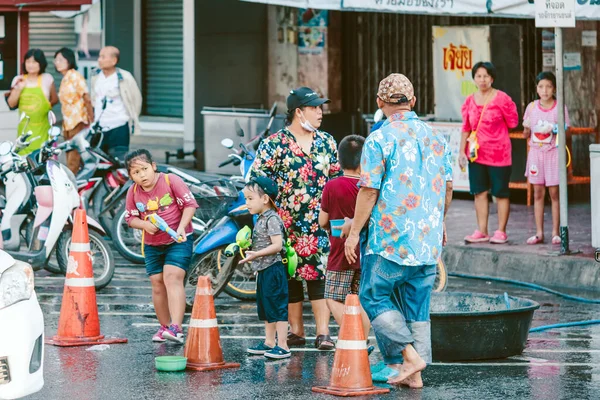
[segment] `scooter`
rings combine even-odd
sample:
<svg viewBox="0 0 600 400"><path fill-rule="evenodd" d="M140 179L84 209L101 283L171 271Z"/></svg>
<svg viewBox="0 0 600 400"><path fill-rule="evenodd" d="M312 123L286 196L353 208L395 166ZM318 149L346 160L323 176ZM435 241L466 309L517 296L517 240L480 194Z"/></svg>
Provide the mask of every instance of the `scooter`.
<svg viewBox="0 0 600 400"><path fill-rule="evenodd" d="M222 289L231 296L243 300L254 300L256 296L256 283L253 271L249 264L239 264L240 257L236 254L232 257L225 257L225 250L230 244L235 242L238 231L245 226L253 227L254 219L247 208L243 194L240 189L237 199L229 205L228 214L213 222L197 242L194 251L190 268L186 277L186 299L188 306L193 303L193 292L198 275L207 275L212 279L214 293L219 293ZM229 164L239 165L241 174L238 180L243 184L249 180L251 167L255 158L255 154L262 140L269 136L271 127L276 114L276 104L274 104L269 113L269 119L266 129L259 135L247 144L240 143L240 150L235 150L228 156L228 160L221 163L219 168ZM221 142L224 147L233 150L233 140L226 138ZM244 133L236 120L236 132L239 137L245 137Z"/></svg>
<svg viewBox="0 0 600 400"><path fill-rule="evenodd" d="M4 200L0 206L2 210L2 220L0 224L0 230L2 234L3 249L8 250L18 250L20 247L20 229L28 215L35 206L35 201L33 201L33 187L36 186L35 180L30 174L13 172L13 168L16 163L26 162L33 157L39 156L39 150L26 157L18 155L19 151L27 146L34 138L30 139L32 132L27 130L29 122L29 117L24 113L20 113L20 121L26 120L25 125L14 146L14 155L9 151L0 157L0 170L3 174L3 182L5 186L5 196ZM51 126L55 123L56 119L52 111L50 111L47 116Z"/></svg>
<svg viewBox="0 0 600 400"><path fill-rule="evenodd" d="M15 258L30 263L35 271L43 268L48 262L53 251L57 249L56 255L59 265L68 265L68 248L71 240L72 224L72 215L75 209L81 206L81 200L77 191L77 184L74 176L70 170L65 166L52 159L62 151L69 148L71 142L65 142L56 147L52 147L60 134L60 128L52 127L49 132L50 138L40 150L40 159L46 160L46 172L50 182L50 186L46 185L35 186L34 191L37 202L37 208L28 242L28 251L6 251ZM107 286L114 273L114 262L112 251L106 244L103 238L106 234L101 225L88 215L87 220L89 228L91 254L93 258L100 256L102 260L94 260L95 272L95 285L98 289ZM36 167L23 162L18 162L13 165L13 172L20 173L29 172ZM12 155L18 157L13 151L13 145L9 142L2 142L0 146L0 156ZM26 220L19 216L15 215L12 220L16 222ZM17 233L21 230L23 226L19 226Z"/></svg>

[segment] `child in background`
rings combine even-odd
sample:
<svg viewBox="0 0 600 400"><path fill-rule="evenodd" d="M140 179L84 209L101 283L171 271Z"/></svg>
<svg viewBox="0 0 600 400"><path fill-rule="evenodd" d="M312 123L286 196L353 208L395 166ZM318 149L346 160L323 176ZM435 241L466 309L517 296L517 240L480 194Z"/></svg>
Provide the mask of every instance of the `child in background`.
<svg viewBox="0 0 600 400"><path fill-rule="evenodd" d="M322 196L319 223L323 228L330 231L330 221L354 217L355 205L359 190L357 185L360 179L361 170L360 165L362 150L365 140L362 136L351 135L343 138L339 145L338 152L338 158L343 172L343 176L331 180L325 185ZM330 235L331 248L328 259L326 276L325 297L327 304L337 323L341 326L344 310L344 303L347 295L351 293L358 294L360 279L360 260L350 265L345 256L345 239ZM362 321L366 339L370 328L370 322L365 312L361 309Z"/></svg>
<svg viewBox="0 0 600 400"><path fill-rule="evenodd" d="M144 148L127 153L125 160L130 177L135 183L127 192L125 217L130 228L144 230L143 241L146 271L152 286L152 297L156 315L161 326L152 339L155 342L173 341L181 344L184 340L182 325L185 309L185 299L184 280L186 272L189 267L193 246L191 220L198 205L188 187L179 176L157 173L151 154ZM176 230L180 241L176 241L167 233L160 230L145 217L153 213L159 215L172 229Z"/></svg>
<svg viewBox="0 0 600 400"><path fill-rule="evenodd" d="M550 72L542 72L536 77L537 92L539 99L529 104L525 111L523 124L525 138L529 138L529 150L525 175L534 187L534 209L536 228L536 234L527 240L527 244L533 245L544 243L544 205L546 188L547 186L551 200L552 217L553 223L551 244L556 245L561 243L559 232L559 177L558 150L556 144L558 115L557 102L555 97L556 85L556 79L554 74ZM565 106L565 123L569 126L569 117Z"/></svg>
<svg viewBox="0 0 600 400"><path fill-rule="evenodd" d="M265 341L247 349L248 353L274 359L281 359L290 357L291 353L287 344L288 318L288 279L287 270L282 261L282 251L284 244L284 224L278 214L275 202L278 192L277 183L266 177L259 177L251 180L243 190L249 212L253 215L259 214L252 233L252 251L246 251L244 259L240 263L252 262L253 269L257 274L257 308L259 319L265 322Z"/></svg>

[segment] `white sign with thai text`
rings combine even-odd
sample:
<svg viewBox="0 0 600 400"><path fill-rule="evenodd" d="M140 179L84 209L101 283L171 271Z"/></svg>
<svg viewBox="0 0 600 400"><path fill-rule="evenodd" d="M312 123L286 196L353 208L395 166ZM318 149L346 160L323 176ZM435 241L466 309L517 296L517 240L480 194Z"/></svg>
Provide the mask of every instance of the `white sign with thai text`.
<svg viewBox="0 0 600 400"><path fill-rule="evenodd" d="M575 27L575 0L535 0L535 23L536 27Z"/></svg>
<svg viewBox="0 0 600 400"><path fill-rule="evenodd" d="M388 11L402 13L429 14L433 14L437 15L444 14L488 14L486 1L478 0L343 0L342 7L345 9Z"/></svg>

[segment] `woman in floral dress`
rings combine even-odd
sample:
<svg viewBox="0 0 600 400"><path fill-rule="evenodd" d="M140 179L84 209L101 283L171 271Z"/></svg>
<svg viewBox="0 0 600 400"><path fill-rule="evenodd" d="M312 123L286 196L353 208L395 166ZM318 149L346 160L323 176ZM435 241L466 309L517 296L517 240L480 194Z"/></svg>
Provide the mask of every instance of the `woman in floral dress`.
<svg viewBox="0 0 600 400"><path fill-rule="evenodd" d="M322 120L322 105L329 102L310 88L302 87L291 91L287 99L288 114L286 127L264 140L259 147L252 171L252 176L265 175L276 181L279 187L277 202L279 212L287 230L287 234L298 254L299 260L296 276L289 280L289 309L290 331L288 338L288 346L300 346L306 343L302 314L304 295L303 280L306 283L315 318L317 335L314 346L322 350L331 350L334 346L328 327L330 312L324 298L325 274L329 248L329 241L327 233L319 227L318 220L322 191L328 180L340 174L340 168L337 159L337 144L330 134L318 130Z"/></svg>
<svg viewBox="0 0 600 400"><path fill-rule="evenodd" d="M63 124L63 135L66 140L70 140L76 135L89 127L90 123L94 120L93 109L89 94L88 87L85 79L77 70L76 58L74 53L71 49L65 48L61 48L55 54L54 64L57 71L63 75L58 95L62 106ZM73 150L66 153L66 159L68 168L75 174L79 172L81 161L81 157L77 150Z"/></svg>

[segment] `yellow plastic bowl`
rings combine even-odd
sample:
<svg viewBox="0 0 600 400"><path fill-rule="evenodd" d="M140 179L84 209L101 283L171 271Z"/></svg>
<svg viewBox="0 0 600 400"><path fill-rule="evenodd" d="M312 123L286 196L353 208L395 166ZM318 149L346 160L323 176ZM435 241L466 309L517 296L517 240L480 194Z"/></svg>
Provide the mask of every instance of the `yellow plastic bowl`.
<svg viewBox="0 0 600 400"><path fill-rule="evenodd" d="M181 371L186 368L187 358L182 356L160 356L155 358L155 365L157 370L160 371L172 372L175 371Z"/></svg>

